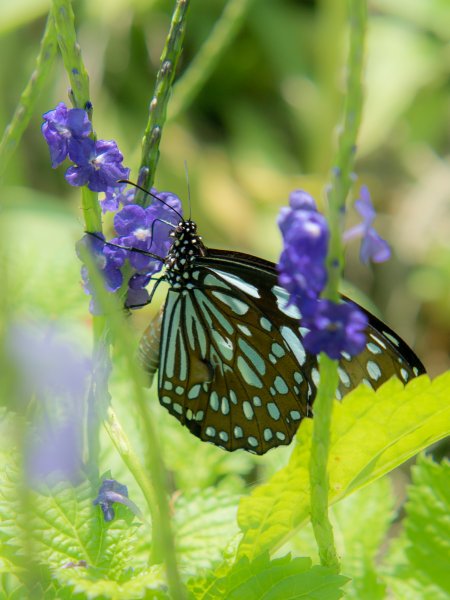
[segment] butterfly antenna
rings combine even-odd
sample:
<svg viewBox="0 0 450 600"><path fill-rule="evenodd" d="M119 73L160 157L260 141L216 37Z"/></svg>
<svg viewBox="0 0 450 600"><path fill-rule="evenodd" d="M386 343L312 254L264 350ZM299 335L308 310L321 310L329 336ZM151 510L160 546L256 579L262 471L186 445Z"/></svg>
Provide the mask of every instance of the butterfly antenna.
<svg viewBox="0 0 450 600"><path fill-rule="evenodd" d="M153 193L151 191L147 190L141 186L127 179L120 179L116 182L119 183L125 183L134 187L153 197L153 198L157 200L170 209L182 220L180 221L184 221L183 217L176 209Z"/></svg>
<svg viewBox="0 0 450 600"><path fill-rule="evenodd" d="M185 172L187 188L188 203L189 211L189 220L191 220L191 200L190 187L189 176L187 162L185 159L184 164Z"/></svg>

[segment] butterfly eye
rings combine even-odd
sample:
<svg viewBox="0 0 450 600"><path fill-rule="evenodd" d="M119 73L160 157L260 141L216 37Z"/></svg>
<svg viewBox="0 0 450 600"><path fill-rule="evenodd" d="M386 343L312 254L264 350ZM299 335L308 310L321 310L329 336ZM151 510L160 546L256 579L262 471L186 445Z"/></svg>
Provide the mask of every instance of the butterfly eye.
<svg viewBox="0 0 450 600"><path fill-rule="evenodd" d="M262 455L275 446L290 444L303 418L313 416L313 404L319 380L319 373L316 355L308 354L303 344L304 329L297 313L288 304L288 293L278 284L275 264L249 255L205 248L192 221L180 222L172 234L175 239L168 256L164 278L170 286L162 314L147 328L140 345L140 356L145 367L152 375L158 367L158 393L161 404L197 437L230 451L240 449ZM367 330L367 343L363 352L354 358L343 352L339 367L338 400L362 382L375 389L394 374L404 382L424 372L421 362L404 342L380 320L367 313L369 318Z"/></svg>

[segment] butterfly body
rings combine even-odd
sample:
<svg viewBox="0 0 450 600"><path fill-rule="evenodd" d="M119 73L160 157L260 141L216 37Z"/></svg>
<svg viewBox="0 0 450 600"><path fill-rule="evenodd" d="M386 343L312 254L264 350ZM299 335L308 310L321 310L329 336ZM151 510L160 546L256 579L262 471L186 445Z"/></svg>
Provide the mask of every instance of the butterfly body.
<svg viewBox="0 0 450 600"><path fill-rule="evenodd" d="M174 240L165 262L164 278L170 286L162 314L145 332L140 346L141 360L149 372L154 373L158 364L158 392L160 403L196 436L230 451L241 449L262 455L273 447L290 443L302 419L312 416L312 407L319 379L317 356L307 353L302 342L305 333L298 310L288 303L288 293L278 284L276 267L273 263L245 254L206 248L197 233L195 222L181 221L172 233ZM374 389L393 374L405 381L424 371L420 362L406 344L379 320L370 315L366 348L361 355L352 358L343 354L339 367L340 386L337 393L340 397L364 380Z"/></svg>

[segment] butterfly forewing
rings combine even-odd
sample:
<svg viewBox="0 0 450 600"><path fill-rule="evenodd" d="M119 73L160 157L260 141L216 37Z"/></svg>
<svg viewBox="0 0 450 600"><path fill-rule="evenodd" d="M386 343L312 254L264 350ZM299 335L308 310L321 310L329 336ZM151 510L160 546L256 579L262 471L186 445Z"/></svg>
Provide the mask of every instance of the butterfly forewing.
<svg viewBox="0 0 450 600"><path fill-rule="evenodd" d="M197 284L195 288L179 292L169 291L165 306L160 357L159 386L161 403L197 436L229 450L243 448L261 454L273 447L290 442L298 427L300 420L309 414L309 400L312 396L314 386L311 372L315 365L315 358L308 360L302 344L298 320L279 310L280 298L267 282L248 283L249 267L240 265L227 271L206 267L194 273Z"/></svg>

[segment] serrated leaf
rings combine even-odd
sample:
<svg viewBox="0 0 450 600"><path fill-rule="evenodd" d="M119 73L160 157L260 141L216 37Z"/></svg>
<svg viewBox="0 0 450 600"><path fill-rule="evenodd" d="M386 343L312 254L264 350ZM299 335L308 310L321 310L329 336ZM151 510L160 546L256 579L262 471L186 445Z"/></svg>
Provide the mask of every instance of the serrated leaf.
<svg viewBox="0 0 450 600"><path fill-rule="evenodd" d="M12 455L0 474L1 481L0 490L0 536L3 563L7 567L12 565L18 574L25 567L31 553L34 562L52 573L54 579L66 585L70 572L78 565L83 564L91 579L107 579L120 584L144 570L145 564L136 552L137 540L133 514L125 506L117 505L116 518L110 523L105 523L100 509L92 503L98 491L87 481L77 487L61 482L53 487L42 487L40 492L27 490L25 500L20 498L19 476Z"/></svg>
<svg viewBox="0 0 450 600"><path fill-rule="evenodd" d="M334 503L385 474L424 448L444 437L450 432L450 371L430 382L426 375L413 380L405 387L396 379L389 380L375 392L362 384L348 395L342 403L335 403L332 427L329 462L330 504ZM293 450L289 464L278 472L265 484L256 488L250 496L242 499L238 513L239 524L244 534L239 550L239 555L256 556L266 550L272 550L282 545L309 517L309 462L312 426L312 422L307 420L302 423L300 431L300 441Z"/></svg>
<svg viewBox="0 0 450 600"><path fill-rule="evenodd" d="M170 598L166 590L164 571L163 566L155 566L144 572L134 572L131 568L125 581L116 581L107 577L101 577L98 572L94 572L87 568L77 568L67 569L59 574L59 582L72 588L75 594L82 594L83 598L93 599L98 598L108 598L108 600L137 600L145 597L146 600L169 600Z"/></svg>
<svg viewBox="0 0 450 600"><path fill-rule="evenodd" d="M188 496L182 496L175 502L173 524L176 535L177 552L180 564L185 573L194 574L202 570L211 569L223 559L223 550L233 537L237 535L239 531L236 520L238 500L238 496L228 494L211 488Z"/></svg>
<svg viewBox="0 0 450 600"><path fill-rule="evenodd" d="M450 597L450 463L446 461L439 464L428 458L422 456L412 471L413 484L408 491L409 499L406 505L407 516L405 522L406 539L407 543L406 556L410 563L411 572L421 575L424 581L439 588L445 596Z"/></svg>
<svg viewBox="0 0 450 600"><path fill-rule="evenodd" d="M128 510L121 507L117 508L115 521L105 524L100 512L92 503L97 492L86 482L76 487L60 484L47 490L47 494L35 494L34 499L34 513L30 524L39 557L45 563L60 568L69 563L84 560L89 565L109 574L112 579L119 578L124 570L128 567L130 558L133 554L132 547L132 539L135 528L131 523L133 516Z"/></svg>
<svg viewBox="0 0 450 600"><path fill-rule="evenodd" d="M346 597L355 599L366 598L373 600L382 600L386 597L385 586L379 575L376 559L382 545L386 538L393 516L394 501L389 477L385 477L360 490L333 506L332 512L335 536L338 552L341 557L341 570L352 578L346 589Z"/></svg>
<svg viewBox="0 0 450 600"><path fill-rule="evenodd" d="M292 559L289 555L271 561L266 553L252 561L245 557L235 564L225 576L211 580L202 591L198 584L192 584L191 591L198 600L264 600L292 600L299 599L336 600L343 596L341 588L349 579L341 575L337 575L327 568L316 566L312 567L310 558L298 558Z"/></svg>

